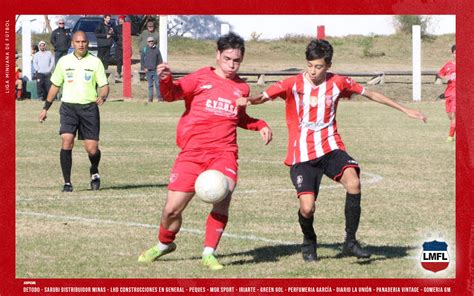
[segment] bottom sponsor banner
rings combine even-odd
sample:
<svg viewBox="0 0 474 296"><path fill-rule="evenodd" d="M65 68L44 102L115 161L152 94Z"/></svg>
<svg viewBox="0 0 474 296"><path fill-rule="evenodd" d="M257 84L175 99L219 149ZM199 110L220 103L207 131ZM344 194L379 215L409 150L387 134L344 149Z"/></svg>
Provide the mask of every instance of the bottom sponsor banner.
<svg viewBox="0 0 474 296"><path fill-rule="evenodd" d="M12 291L14 295L29 294L46 295L77 295L88 294L117 295L121 294L132 295L310 295L314 294L323 295L367 295L371 294L378 295L413 295L418 294L443 295L452 294L457 295L454 280L423 280L421 285L419 280L411 279L402 280L372 279L365 280L343 279L262 279L258 280L250 279L203 279L129 280L43 280L17 280L17 291Z"/></svg>

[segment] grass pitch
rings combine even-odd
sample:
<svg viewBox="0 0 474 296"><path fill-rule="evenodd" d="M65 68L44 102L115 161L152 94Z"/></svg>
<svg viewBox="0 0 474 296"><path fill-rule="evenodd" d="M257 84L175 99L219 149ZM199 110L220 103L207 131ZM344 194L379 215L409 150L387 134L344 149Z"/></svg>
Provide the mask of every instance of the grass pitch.
<svg viewBox="0 0 474 296"><path fill-rule="evenodd" d="M200 266L204 225L210 206L196 199L190 203L184 214L183 230L177 236L177 251L150 265L137 263L138 254L155 244L161 210L164 204L169 171L178 151L175 145L175 127L184 107L182 102L145 104L141 99L128 102L107 102L101 109L102 126L100 147L102 151L101 165L102 189L98 192L89 191L88 158L78 140L74 149L72 180L75 191L70 194L61 193L62 179L59 163L60 138L57 133L59 124L58 102L50 109L48 121L41 124L36 120L43 104L35 101L17 102L17 115L16 274L20 278L295 278L397 278L454 277L455 263L455 149L453 143L445 143L449 122L444 112L444 102L431 100L420 103L404 102L408 106L420 109L430 117L427 124L409 118L397 111L373 102L358 99L339 103L338 126L349 153L360 162L362 170L362 217L358 237L373 253L371 260L339 257L344 234L344 205L345 193L341 186L325 178L317 203L315 224L320 245L318 252L320 260L315 264L303 264L299 248L301 237L297 217L298 203L289 178L289 170L282 162L285 156L287 135L283 101L278 101L249 107L249 114L267 120L274 132L274 141L268 146L264 146L258 133L239 130L239 181L231 207L230 219L218 251L225 270L212 273ZM422 271L419 261L422 242L437 238L448 242L451 260L448 270L433 275ZM405 85L385 85L380 91L402 97L411 97ZM432 85L431 93L440 93L443 87Z"/></svg>

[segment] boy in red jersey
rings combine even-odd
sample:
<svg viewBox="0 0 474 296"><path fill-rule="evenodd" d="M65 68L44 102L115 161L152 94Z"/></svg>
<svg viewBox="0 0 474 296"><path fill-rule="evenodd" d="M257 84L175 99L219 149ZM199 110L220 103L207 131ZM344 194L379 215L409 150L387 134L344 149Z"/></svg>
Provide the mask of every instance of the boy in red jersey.
<svg viewBox="0 0 474 296"><path fill-rule="evenodd" d="M456 45L453 45L451 48L453 59L447 62L438 72L438 76L443 79L447 79L447 86L444 94L445 96L445 107L448 117L450 120L450 128L447 140L447 142L453 142L455 138L456 123L455 119L456 105Z"/></svg>
<svg viewBox="0 0 474 296"><path fill-rule="evenodd" d="M342 253L347 256L355 256L359 258L369 258L371 253L361 247L356 238L361 212L361 194L359 174L360 170L358 163L346 153L344 144L337 130L336 114L339 97L349 97L353 94L360 94L372 100L389 106L405 113L410 117L426 121L426 117L421 112L407 108L376 92L368 90L350 78L327 72L331 66L333 51L331 44L325 40L314 40L309 43L306 50L307 67L305 72L289 78L272 85L260 96L247 99L253 104L258 104L281 96L286 102L286 119L289 133L287 155L284 163L290 167L290 174L299 199L299 222L303 234L302 255L305 262L314 262L317 258L317 238L313 227L315 204L323 174L342 184L346 191L345 214L345 227L346 235Z"/></svg>
<svg viewBox="0 0 474 296"><path fill-rule="evenodd" d="M232 192L236 186L238 167L237 127L260 132L264 142L268 144L272 138L272 133L265 121L252 118L245 112L246 100L241 98L249 95L249 87L237 74L245 52L244 40L233 32L218 38L216 56L217 68L205 67L174 82L169 65L164 63L157 66L157 72L160 77L160 91L165 101L184 100L186 109L179 121L177 129L177 144L181 149L172 169L168 186L168 195L162 214L157 245L144 252L139 258L139 262L152 262L176 249L174 241L182 223L182 213L194 195L194 183L199 174L205 170L212 169L221 171L229 181L230 192L224 200L214 205L207 219L202 264L212 270L224 268L215 258L215 251L227 223Z"/></svg>

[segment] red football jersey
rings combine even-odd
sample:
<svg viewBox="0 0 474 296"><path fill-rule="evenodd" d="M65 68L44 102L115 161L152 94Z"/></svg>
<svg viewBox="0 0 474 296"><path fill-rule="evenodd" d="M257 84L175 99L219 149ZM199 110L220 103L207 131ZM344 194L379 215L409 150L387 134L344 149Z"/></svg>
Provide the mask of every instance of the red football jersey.
<svg viewBox="0 0 474 296"><path fill-rule="evenodd" d="M285 164L290 165L318 158L334 150L338 149L345 150L345 147L337 130L336 115L338 103L340 97L349 97L353 94L363 94L365 89L351 78L328 73L324 82L317 86L313 86L311 82L301 74L289 78L272 85L263 94L268 98L274 99L281 96L286 102L286 118L288 130L288 146Z"/></svg>
<svg viewBox="0 0 474 296"><path fill-rule="evenodd" d="M456 94L455 88L456 82L456 65L453 61L449 61L438 71L438 76L447 77L448 79L447 86L445 92L445 96L448 97L455 96Z"/></svg>
<svg viewBox="0 0 474 296"><path fill-rule="evenodd" d="M230 151L237 152L237 126L251 130L259 130L267 125L264 121L252 118L246 113L245 108L237 108L235 102L237 98L249 96L249 86L237 76L232 80L223 78L217 75L212 67L206 67L183 77L174 82L172 76L160 81L160 93L166 101L185 100L185 110L181 117L177 127L176 143L181 149L223 151Z"/></svg>

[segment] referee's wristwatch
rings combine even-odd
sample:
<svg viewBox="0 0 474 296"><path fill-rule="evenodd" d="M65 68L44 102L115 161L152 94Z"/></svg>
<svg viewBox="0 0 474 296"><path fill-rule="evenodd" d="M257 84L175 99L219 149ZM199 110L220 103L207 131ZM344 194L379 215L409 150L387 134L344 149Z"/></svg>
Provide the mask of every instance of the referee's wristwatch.
<svg viewBox="0 0 474 296"><path fill-rule="evenodd" d="M107 100L107 96L101 96L100 98L105 102Z"/></svg>

